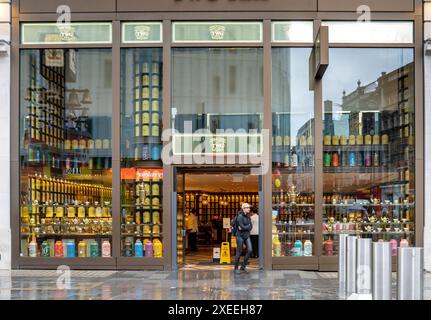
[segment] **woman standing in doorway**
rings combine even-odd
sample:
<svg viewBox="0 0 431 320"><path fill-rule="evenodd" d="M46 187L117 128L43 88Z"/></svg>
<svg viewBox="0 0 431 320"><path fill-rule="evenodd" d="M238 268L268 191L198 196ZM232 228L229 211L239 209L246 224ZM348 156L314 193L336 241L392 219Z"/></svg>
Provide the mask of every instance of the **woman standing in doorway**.
<svg viewBox="0 0 431 320"><path fill-rule="evenodd" d="M252 246L253 253L252 254L252 258L258 258L259 254L259 219L258 210L255 206L251 208L251 221L253 226L250 235Z"/></svg>

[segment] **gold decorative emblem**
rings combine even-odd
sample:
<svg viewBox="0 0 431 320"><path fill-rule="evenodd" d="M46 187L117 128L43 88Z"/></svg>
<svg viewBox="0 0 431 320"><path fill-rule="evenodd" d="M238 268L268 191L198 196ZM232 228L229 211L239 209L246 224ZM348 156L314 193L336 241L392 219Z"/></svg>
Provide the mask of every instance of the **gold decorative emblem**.
<svg viewBox="0 0 431 320"><path fill-rule="evenodd" d="M226 27L221 25L213 25L209 27L209 29L210 35L212 40L223 40L225 36Z"/></svg>
<svg viewBox="0 0 431 320"><path fill-rule="evenodd" d="M134 32L136 40L145 41L145 40L149 40L151 32L151 27L146 25L139 25L134 28Z"/></svg>
<svg viewBox="0 0 431 320"><path fill-rule="evenodd" d="M61 41L63 41L68 42L76 39L75 32L75 28L72 27L68 25L63 25L65 26L58 26L58 27L60 34L59 33Z"/></svg>

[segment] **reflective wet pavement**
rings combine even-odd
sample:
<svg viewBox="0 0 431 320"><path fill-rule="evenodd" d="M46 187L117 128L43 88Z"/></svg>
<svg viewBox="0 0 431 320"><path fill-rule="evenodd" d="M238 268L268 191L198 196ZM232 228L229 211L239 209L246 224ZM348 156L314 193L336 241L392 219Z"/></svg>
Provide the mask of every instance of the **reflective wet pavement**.
<svg viewBox="0 0 431 320"><path fill-rule="evenodd" d="M70 283L64 276L57 274L56 270L35 271L31 270L17 270L10 272L0 272L0 299L59 300L65 299L70 300L125 300L176 299L209 300L219 299L246 300L275 300L279 299L288 300L331 300L344 299L338 295L337 273L331 273L296 271L252 271L248 274L234 275L230 269L224 270L181 270L177 272L156 271L71 271ZM431 274L427 273L425 277L425 299L431 300ZM393 277L394 289L396 277L394 273ZM58 289L68 285L69 289Z"/></svg>

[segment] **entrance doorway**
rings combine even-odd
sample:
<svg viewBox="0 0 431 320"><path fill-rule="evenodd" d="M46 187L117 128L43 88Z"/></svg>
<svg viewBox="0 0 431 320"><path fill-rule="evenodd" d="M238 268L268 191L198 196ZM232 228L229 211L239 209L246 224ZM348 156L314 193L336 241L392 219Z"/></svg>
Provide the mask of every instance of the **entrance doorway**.
<svg viewBox="0 0 431 320"><path fill-rule="evenodd" d="M176 248L176 263L178 268L193 269L218 269L231 268L235 261L236 245L235 237L231 236L230 222L240 210L243 203L247 203L254 207L257 214L254 218L254 231L259 232L261 212L260 180L258 175L251 175L249 169L238 169L226 170L217 168L209 169L182 169L177 171L176 178ZM263 253L259 250L261 233L253 236L254 243L252 256L249 261L249 269L259 269L259 258ZM230 264L220 264L220 256L216 253L222 250L222 246L225 242L229 243L230 255Z"/></svg>

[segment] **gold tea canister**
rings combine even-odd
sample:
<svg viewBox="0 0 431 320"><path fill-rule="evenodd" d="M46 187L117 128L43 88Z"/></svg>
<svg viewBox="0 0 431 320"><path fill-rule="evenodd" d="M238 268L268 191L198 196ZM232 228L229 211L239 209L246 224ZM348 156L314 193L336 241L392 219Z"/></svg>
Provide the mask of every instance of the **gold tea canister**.
<svg viewBox="0 0 431 320"><path fill-rule="evenodd" d="M159 76L157 74L153 74L152 79L152 85L155 86L159 86Z"/></svg>
<svg viewBox="0 0 431 320"><path fill-rule="evenodd" d="M94 140L90 139L89 139L87 143L88 149L94 149L95 145Z"/></svg>
<svg viewBox="0 0 431 320"><path fill-rule="evenodd" d="M152 204L154 207L158 207L159 205L159 199L158 197L154 197L152 200Z"/></svg>
<svg viewBox="0 0 431 320"><path fill-rule="evenodd" d="M376 134L376 135L373 136L373 145L379 145L380 143L380 136Z"/></svg>
<svg viewBox="0 0 431 320"><path fill-rule="evenodd" d="M367 135L369 134L365 135L365 145L371 145L372 141L371 135Z"/></svg>
<svg viewBox="0 0 431 320"><path fill-rule="evenodd" d="M283 139L283 145L286 146L290 146L290 136L284 136Z"/></svg>
<svg viewBox="0 0 431 320"><path fill-rule="evenodd" d="M153 228L153 234L159 234L160 232L160 226L156 225L154 225Z"/></svg>
<svg viewBox="0 0 431 320"><path fill-rule="evenodd" d="M331 145L331 136L329 135L325 135L324 138L324 145L328 145L327 146Z"/></svg>
<svg viewBox="0 0 431 320"><path fill-rule="evenodd" d="M150 93L149 88L147 87L143 87L142 92L142 97L145 99L149 99Z"/></svg>
<svg viewBox="0 0 431 320"><path fill-rule="evenodd" d="M64 148L66 150L70 150L71 148L71 141L67 139L66 141L65 139Z"/></svg>
<svg viewBox="0 0 431 320"><path fill-rule="evenodd" d="M159 185L156 183L152 185L152 195L154 196L158 196L159 194Z"/></svg>
<svg viewBox="0 0 431 320"><path fill-rule="evenodd" d="M150 122L150 116L149 112L143 112L142 117L142 123L145 124L149 124Z"/></svg>
<svg viewBox="0 0 431 320"><path fill-rule="evenodd" d="M144 211L143 216L143 223L150 223L150 212L148 211Z"/></svg>
<svg viewBox="0 0 431 320"><path fill-rule="evenodd" d="M382 144L385 145L389 144L388 143L388 136L387 134L383 134L381 140L382 140Z"/></svg>
<svg viewBox="0 0 431 320"><path fill-rule="evenodd" d="M85 218L85 207L81 206L78 208L78 218Z"/></svg>
<svg viewBox="0 0 431 320"><path fill-rule="evenodd" d="M108 139L103 139L102 146L103 144L103 149L109 149L110 147L110 140Z"/></svg>
<svg viewBox="0 0 431 320"><path fill-rule="evenodd" d="M152 127L151 132L153 137L157 137L161 134L160 133L159 125L152 125Z"/></svg>
<svg viewBox="0 0 431 320"><path fill-rule="evenodd" d="M148 74L144 74L142 78L143 87L144 86L149 86L150 82L150 79Z"/></svg>
<svg viewBox="0 0 431 320"><path fill-rule="evenodd" d="M342 135L340 139L340 144L344 146L345 145L347 145L347 137L343 135Z"/></svg>
<svg viewBox="0 0 431 320"><path fill-rule="evenodd" d="M154 87L152 90L152 98L157 99L159 98L159 89L158 87Z"/></svg>
<svg viewBox="0 0 431 320"><path fill-rule="evenodd" d="M149 130L150 132L149 126L150 125L146 124L142 126L142 135L145 137L149 136Z"/></svg>
<svg viewBox="0 0 431 320"><path fill-rule="evenodd" d="M154 211L153 214L153 224L160 224L160 213L158 211Z"/></svg>
<svg viewBox="0 0 431 320"><path fill-rule="evenodd" d="M339 136L335 135L332 137L332 145L337 146L339 145Z"/></svg>
<svg viewBox="0 0 431 320"><path fill-rule="evenodd" d="M362 145L364 144L364 140L362 135L357 135L356 140L356 144L358 145Z"/></svg>
<svg viewBox="0 0 431 320"><path fill-rule="evenodd" d="M56 208L56 216L57 218L61 218L64 217L64 208L61 206L60 206Z"/></svg>
<svg viewBox="0 0 431 320"><path fill-rule="evenodd" d="M142 107L143 111L149 111L150 107L150 105L149 100L143 100L143 104Z"/></svg>
<svg viewBox="0 0 431 320"><path fill-rule="evenodd" d="M152 124L159 124L160 119L159 117L159 113L155 112L153 112L152 115Z"/></svg>
<svg viewBox="0 0 431 320"><path fill-rule="evenodd" d="M150 234L151 232L150 226L148 225L144 225L143 229L143 233L146 234Z"/></svg>
<svg viewBox="0 0 431 320"><path fill-rule="evenodd" d="M79 143L80 147L80 149L86 149L87 147L87 143L85 139L81 139Z"/></svg>
<svg viewBox="0 0 431 320"><path fill-rule="evenodd" d="M159 101L157 100L153 100L152 103L152 111L159 111Z"/></svg>
<svg viewBox="0 0 431 320"><path fill-rule="evenodd" d="M79 148L79 143L77 139L73 139L72 142L72 149L76 150L77 149Z"/></svg>
<svg viewBox="0 0 431 320"><path fill-rule="evenodd" d="M356 139L355 135L350 135L349 138L349 145L355 145L356 143Z"/></svg>
<svg viewBox="0 0 431 320"><path fill-rule="evenodd" d="M95 142L95 149L102 149L102 140L100 139L96 139Z"/></svg>

